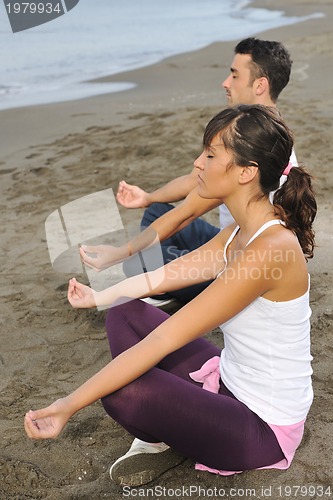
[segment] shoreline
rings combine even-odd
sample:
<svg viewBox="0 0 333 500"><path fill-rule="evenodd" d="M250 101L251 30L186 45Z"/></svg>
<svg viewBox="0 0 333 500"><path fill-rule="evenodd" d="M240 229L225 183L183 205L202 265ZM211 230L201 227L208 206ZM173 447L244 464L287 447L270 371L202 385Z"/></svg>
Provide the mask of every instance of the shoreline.
<svg viewBox="0 0 333 500"><path fill-rule="evenodd" d="M97 124L113 125L117 122L122 111L129 112L142 109L141 102L145 98L145 107L149 106L149 96L152 91L160 100L159 107L190 105L193 99L197 105L197 97L202 100L203 105L216 105L222 108L225 103L223 92L218 86L223 79L223 72L227 74L230 55L237 40L223 42L216 42L196 51L170 56L155 64L91 80L90 83L134 83L135 87L124 91L107 93L70 101L25 106L0 110L0 116L7 126L1 131L2 141L2 161L17 150L17 135L24 148L39 144L54 138L60 138L64 128L63 119L69 124L65 128L66 133L77 132L85 127ZM306 32L310 37L330 29L330 20L333 10L332 5L325 5L319 8L325 12L326 18L314 19L264 31L256 34L258 37L283 40L293 37L293 33L301 33ZM270 0L254 0L250 6L284 11L288 15L310 14L318 11L319 6L314 3L304 5L302 0L296 0L292 6L285 4L283 0L274 1ZM205 75L196 74L196 83L188 79L186 88L179 90L177 82L177 70L180 66L185 75L187 62L204 67ZM31 128L31 119L32 115L38 115L39 127L35 122ZM221 55L216 59L211 56L219 51ZM53 117L51 130L49 120L50 113ZM175 75L175 79L169 78L172 71ZM202 64L206 56L208 65ZM167 99L171 94L172 98Z"/></svg>
<svg viewBox="0 0 333 500"><path fill-rule="evenodd" d="M72 200L110 187L116 190L119 180L124 179L149 191L188 171L201 147L203 127L212 116L225 106L225 94L220 84L228 74L236 41L215 43L198 51L172 56L155 65L108 77L108 82L130 77L137 82L137 87L127 91L60 103L4 110L0 111L2 150L0 161L2 224L1 235L2 269L0 287L2 348L0 358L0 428L2 432L2 448L0 454L0 498L63 500L109 498L120 500L125 495L109 479L109 466L128 449L132 437L106 415L99 401L75 415L62 435L55 441L29 441L23 430L23 414L31 408L41 407L71 391L110 360L104 326L105 311L73 310L66 300L67 281L72 276L55 272L50 263L44 229L45 220L53 211ZM295 135L298 161L305 163L315 178L319 209L316 226L318 248L309 266L311 285L313 377L315 397L306 425L305 436L292 465L287 471L264 470L247 472L226 478L195 470L190 460L165 474L148 487L182 488L196 485L206 489L251 489L264 499L262 491L270 492L273 500L293 485L333 487L331 460L333 449L331 426L333 403L332 391L333 273L332 207L333 175L330 166L333 156L332 129L333 103L331 46L332 42L333 1L294 0L291 6L281 0L254 1L255 6L284 10L288 13L325 10L327 17L257 33L258 38L277 39L286 45L294 61L291 82L279 98L279 108ZM138 228L142 211L118 208L125 228ZM207 336L220 346L223 336L216 329ZM218 226L218 213L214 210L205 217ZM202 498L199 493L191 499Z"/></svg>
<svg viewBox="0 0 333 500"><path fill-rule="evenodd" d="M109 80L110 77L129 72L130 73L161 63L167 59L180 55L189 54L205 48L214 43L222 43L237 40L237 38L231 38L228 40L216 40L199 47L185 49L180 52L167 55L159 58L156 55L155 60L141 64L134 64L128 69L118 70L109 74L98 72L99 76L89 78L74 82L67 86L61 87L59 93L63 98L57 96L55 92L50 90L45 93L47 97L40 97L40 102L36 101L36 94L31 94L31 101L27 102L29 98L28 96L17 94L17 102L21 104L15 105L15 101L11 101L7 108L5 100L3 109L0 106L0 111L28 107L56 104L63 102L75 101L107 94L116 93L128 90L134 83L130 81L121 81L117 83L113 82L107 86L105 85ZM314 12L310 9L310 14L300 16L301 12L294 8L289 15L285 10L281 10L272 5L262 6L264 5L254 5L253 0L249 0L241 5L235 13L236 17L243 18L241 14L243 9L250 9L254 10L261 7L266 11L279 12L283 16L278 18L278 22L284 17L288 17L285 26L289 26L289 20L293 17L299 19L298 21L293 21L290 25L298 24L302 22L304 17L321 13ZM264 30L279 29L269 27ZM94 83L97 89L93 89L92 83ZM103 84L106 86L105 91L103 91ZM256 25L261 23L257 19ZM236 15L239 9L240 15ZM44 92L42 89L41 94L43 96ZM113 84L115 90L111 89Z"/></svg>

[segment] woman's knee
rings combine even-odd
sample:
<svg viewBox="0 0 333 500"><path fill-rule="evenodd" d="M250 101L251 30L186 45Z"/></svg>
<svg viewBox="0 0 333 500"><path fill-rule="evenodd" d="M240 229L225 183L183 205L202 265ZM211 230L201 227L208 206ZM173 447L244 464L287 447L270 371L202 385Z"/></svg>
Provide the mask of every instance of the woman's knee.
<svg viewBox="0 0 333 500"><path fill-rule="evenodd" d="M106 316L106 322L113 322L122 321L126 320L128 316L133 314L134 310L136 313L142 306L142 302L138 299L132 299L134 298L123 296L125 297L119 297L112 305L109 309Z"/></svg>
<svg viewBox="0 0 333 500"><path fill-rule="evenodd" d="M133 417L137 417L144 408L149 408L149 404L154 396L154 391L150 390L149 386L145 380L148 377L144 376L137 379L126 386L111 394L102 398L101 401L106 412L113 418L118 421L121 420L124 424L133 425Z"/></svg>
<svg viewBox="0 0 333 500"><path fill-rule="evenodd" d="M126 297L121 297L111 306L107 313L105 321L106 330L108 337L113 332L119 331L123 327L124 323L127 323L128 313L129 307L129 303L133 301L133 299Z"/></svg>

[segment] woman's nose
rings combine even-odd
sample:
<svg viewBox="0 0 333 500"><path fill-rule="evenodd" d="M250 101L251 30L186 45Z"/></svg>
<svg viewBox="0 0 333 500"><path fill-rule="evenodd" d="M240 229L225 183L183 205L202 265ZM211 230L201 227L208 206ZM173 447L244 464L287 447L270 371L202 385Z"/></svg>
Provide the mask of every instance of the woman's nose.
<svg viewBox="0 0 333 500"><path fill-rule="evenodd" d="M203 160L202 162L204 153L203 151L196 159L194 162L194 167L199 168L197 169L203 170Z"/></svg>

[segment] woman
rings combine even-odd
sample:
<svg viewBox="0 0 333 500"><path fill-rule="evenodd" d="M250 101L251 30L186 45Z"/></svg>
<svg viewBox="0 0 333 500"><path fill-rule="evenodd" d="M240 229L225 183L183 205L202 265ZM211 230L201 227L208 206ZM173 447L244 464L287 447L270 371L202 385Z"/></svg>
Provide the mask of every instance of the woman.
<svg viewBox="0 0 333 500"><path fill-rule="evenodd" d="M261 106L240 106L222 111L210 121L204 133L204 151L194 163L198 170L198 192L203 198L220 198L227 206L237 223L223 230L207 244L153 272L130 278L102 292L96 292L72 279L69 284L68 298L73 307L82 308L114 304L107 316L106 326L113 360L73 393L43 409L28 412L25 418L26 433L32 438L56 438L70 418L79 410L100 398L107 413L136 437L129 452L114 463L110 471L112 479L119 484L134 486L146 483L188 457L196 461L198 468L224 474L265 467L288 468L302 437L305 420L313 399L311 379L309 284L306 259L313 257L314 237L312 226L316 211L310 176L301 167L291 169L288 163L293 144L292 134L274 110ZM214 278L213 283L195 299L171 316L134 298L158 294ZM201 336L219 324L222 328L225 346L222 351ZM279 188L280 176L287 175L287 181ZM270 192L275 190L273 205L269 199Z"/></svg>

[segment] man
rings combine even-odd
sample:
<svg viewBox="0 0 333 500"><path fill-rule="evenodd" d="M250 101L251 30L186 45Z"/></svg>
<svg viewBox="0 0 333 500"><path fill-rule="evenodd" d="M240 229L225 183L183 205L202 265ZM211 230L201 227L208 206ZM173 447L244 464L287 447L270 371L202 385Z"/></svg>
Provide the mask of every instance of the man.
<svg viewBox="0 0 333 500"><path fill-rule="evenodd" d="M99 270L115 262L133 255L155 242L160 241L165 263L199 247L216 235L220 230L233 222L233 218L221 200L206 200L197 195L197 169L193 168L189 174L177 178L151 193L145 191L124 181L120 181L116 200L126 208L146 208L141 224L144 231L121 248L104 247L98 251L95 247L85 247L81 254L82 259L87 265ZM228 107L240 104L260 104L276 108L277 99L283 89L289 82L292 62L289 53L281 43L274 41L266 41L254 38L247 38L238 43L234 50L235 54L230 69L230 74L222 84L226 92ZM173 292L172 296L185 303L202 291L208 283L193 286ZM125 274L130 275L142 272L142 261L136 255L124 263ZM221 229L199 218L202 215L219 205ZM93 252L97 254L95 258L89 257L86 252ZM184 200L175 207L169 203ZM297 164L296 157L291 157L291 163Z"/></svg>

